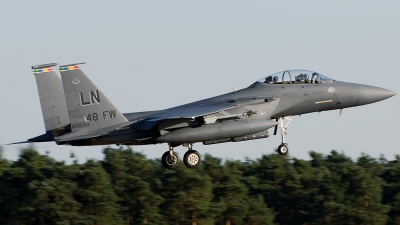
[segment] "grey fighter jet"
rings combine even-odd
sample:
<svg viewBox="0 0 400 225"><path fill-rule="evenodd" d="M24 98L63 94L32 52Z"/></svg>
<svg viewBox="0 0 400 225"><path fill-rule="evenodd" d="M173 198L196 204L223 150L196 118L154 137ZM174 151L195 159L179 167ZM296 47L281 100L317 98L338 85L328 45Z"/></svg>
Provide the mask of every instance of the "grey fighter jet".
<svg viewBox="0 0 400 225"><path fill-rule="evenodd" d="M94 145L142 145L168 143L169 150L164 153L161 160L163 166L170 169L176 167L180 161L178 155L173 151L174 147L182 145L188 148L183 158L184 164L190 168L198 167L201 160L200 154L192 148L194 143L201 142L206 145L228 142L237 142L265 138L269 137L268 129L274 127L274 136L280 130L282 141L278 148L278 153L284 155L288 153L288 147L284 137L289 123L294 115L348 108L372 103L386 99L397 94L382 88L338 81L334 80L316 72L305 70L288 70L267 76L240 90L164 110L129 113L122 114L106 96L82 71L79 64L62 65L55 69L58 64L52 63L41 65L31 66L36 78L46 133L19 143L55 141L59 145L85 146Z"/></svg>

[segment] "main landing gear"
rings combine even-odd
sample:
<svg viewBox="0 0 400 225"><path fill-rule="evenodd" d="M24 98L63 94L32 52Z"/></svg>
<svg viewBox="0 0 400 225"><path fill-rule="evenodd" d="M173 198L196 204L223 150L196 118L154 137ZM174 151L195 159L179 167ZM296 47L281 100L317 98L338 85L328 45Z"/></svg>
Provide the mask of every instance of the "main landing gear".
<svg viewBox="0 0 400 225"><path fill-rule="evenodd" d="M195 168L199 166L200 165L201 157L199 153L195 150L192 149L193 145L192 144L188 144L188 151L184 154L183 161L185 165L189 168Z"/></svg>
<svg viewBox="0 0 400 225"><path fill-rule="evenodd" d="M177 154L173 150L173 146L172 148L170 144L169 146L169 151L165 152L162 156L161 160L162 164L165 168L170 169L176 168L179 164L179 158Z"/></svg>
<svg viewBox="0 0 400 225"><path fill-rule="evenodd" d="M195 168L199 166L201 161L201 158L200 153L192 149L193 145L191 144L187 144L188 150L184 155L183 160L184 164L189 168ZM177 167L179 163L179 158L177 154L173 150L173 146L172 148L170 144L169 146L169 151L165 152L162 157L161 160L163 166L168 169L172 169Z"/></svg>
<svg viewBox="0 0 400 225"><path fill-rule="evenodd" d="M289 116L291 117L280 117L279 116L278 121L280 128L281 137L282 141L277 150L280 155L285 155L287 154L289 150L288 145L285 141L284 138L284 136L287 132L287 128L290 122L293 117L294 116ZM283 124L283 119L286 119L287 121L286 125L284 127ZM274 135L276 135L277 127L275 127Z"/></svg>

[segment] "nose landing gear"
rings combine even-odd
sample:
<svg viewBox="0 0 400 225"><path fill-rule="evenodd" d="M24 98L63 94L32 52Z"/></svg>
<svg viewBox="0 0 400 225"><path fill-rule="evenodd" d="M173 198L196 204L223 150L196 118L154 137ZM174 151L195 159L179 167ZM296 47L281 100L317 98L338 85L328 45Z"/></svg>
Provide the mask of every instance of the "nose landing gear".
<svg viewBox="0 0 400 225"><path fill-rule="evenodd" d="M280 155L285 155L287 154L289 150L288 145L285 141L284 138L284 136L287 132L287 128L290 122L293 117L294 116L291 116L287 117L279 117L278 120L280 128L281 137L282 141L277 150ZM286 125L284 127L283 124L283 119L286 119L287 121ZM276 129L274 134L276 135Z"/></svg>
<svg viewBox="0 0 400 225"><path fill-rule="evenodd" d="M285 155L287 154L289 149L288 148L287 143L282 143L282 144L278 146L278 150L277 150L280 155Z"/></svg>

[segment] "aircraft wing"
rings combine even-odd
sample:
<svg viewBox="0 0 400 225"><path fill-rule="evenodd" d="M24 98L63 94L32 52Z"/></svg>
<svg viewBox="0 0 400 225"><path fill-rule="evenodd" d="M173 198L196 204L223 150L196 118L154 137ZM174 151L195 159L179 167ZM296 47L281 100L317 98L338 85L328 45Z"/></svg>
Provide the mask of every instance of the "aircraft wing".
<svg viewBox="0 0 400 225"><path fill-rule="evenodd" d="M199 106L194 106L182 108L174 108L161 113L157 115L154 115L155 119L155 120L164 119L186 118L193 118L201 116L203 116L214 113L239 107L238 105L197 105Z"/></svg>
<svg viewBox="0 0 400 225"><path fill-rule="evenodd" d="M242 99L230 100L223 99L225 100L206 102L198 102L169 109L165 110L146 119L142 122L138 129L141 130L149 130L156 125L159 121L169 119L175 119L182 118L195 119L193 118L204 116L222 111L240 107L244 105L253 104L258 104L267 101L263 98L240 98Z"/></svg>
<svg viewBox="0 0 400 225"><path fill-rule="evenodd" d="M193 118L203 116L221 111L238 107L241 105L233 105L210 103L208 104L202 104L193 106L189 106L181 108L174 108L163 111L148 118L142 121L138 129L141 130L149 130L156 125L159 121L168 119L187 118ZM101 129L88 132L75 132L63 135L54 139L57 141L69 141L90 138L98 137L107 135L109 131L110 132L115 130L117 126L113 126ZM125 126L130 123L126 123L121 126Z"/></svg>
<svg viewBox="0 0 400 225"><path fill-rule="evenodd" d="M225 100L205 102L197 102L164 110L150 116L142 121L137 129L140 130L150 130L162 120L175 119L184 118L191 119L208 115L222 111L240 107L246 105L253 104L257 104L267 101L263 98L240 98L242 99L229 100ZM115 130L118 127L122 127L136 122L132 121L132 122L125 123L104 128L96 130L89 132L75 132L68 134L55 138L57 142L58 141L69 141L104 136Z"/></svg>

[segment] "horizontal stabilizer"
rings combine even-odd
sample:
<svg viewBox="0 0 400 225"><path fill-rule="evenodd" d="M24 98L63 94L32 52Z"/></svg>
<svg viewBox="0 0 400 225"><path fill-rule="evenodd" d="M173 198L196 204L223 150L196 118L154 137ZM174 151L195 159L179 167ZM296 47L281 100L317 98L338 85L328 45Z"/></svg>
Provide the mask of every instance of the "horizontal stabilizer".
<svg viewBox="0 0 400 225"><path fill-rule="evenodd" d="M80 140L85 139L98 137L103 136L108 134L106 133L99 133L95 134L88 134L82 135L68 136L68 133L67 135L61 136L58 138L56 138L56 141L63 142L69 141ZM72 132L71 134L73 134Z"/></svg>
<svg viewBox="0 0 400 225"><path fill-rule="evenodd" d="M28 143L33 143L29 141L20 141L22 142L17 142L6 144L7 145L21 144Z"/></svg>
<svg viewBox="0 0 400 225"><path fill-rule="evenodd" d="M6 145L19 144L29 143L42 142L49 142L54 141L54 136L52 131L46 131L46 133L29 139L27 141L17 142L8 144Z"/></svg>
<svg viewBox="0 0 400 225"><path fill-rule="evenodd" d="M78 140L103 136L107 135L114 131L119 129L119 128L127 126L135 122L127 122L129 123L125 123L111 126L91 131L87 132L85 130L81 130L63 135L64 136L55 137L56 142L57 141L69 141Z"/></svg>

